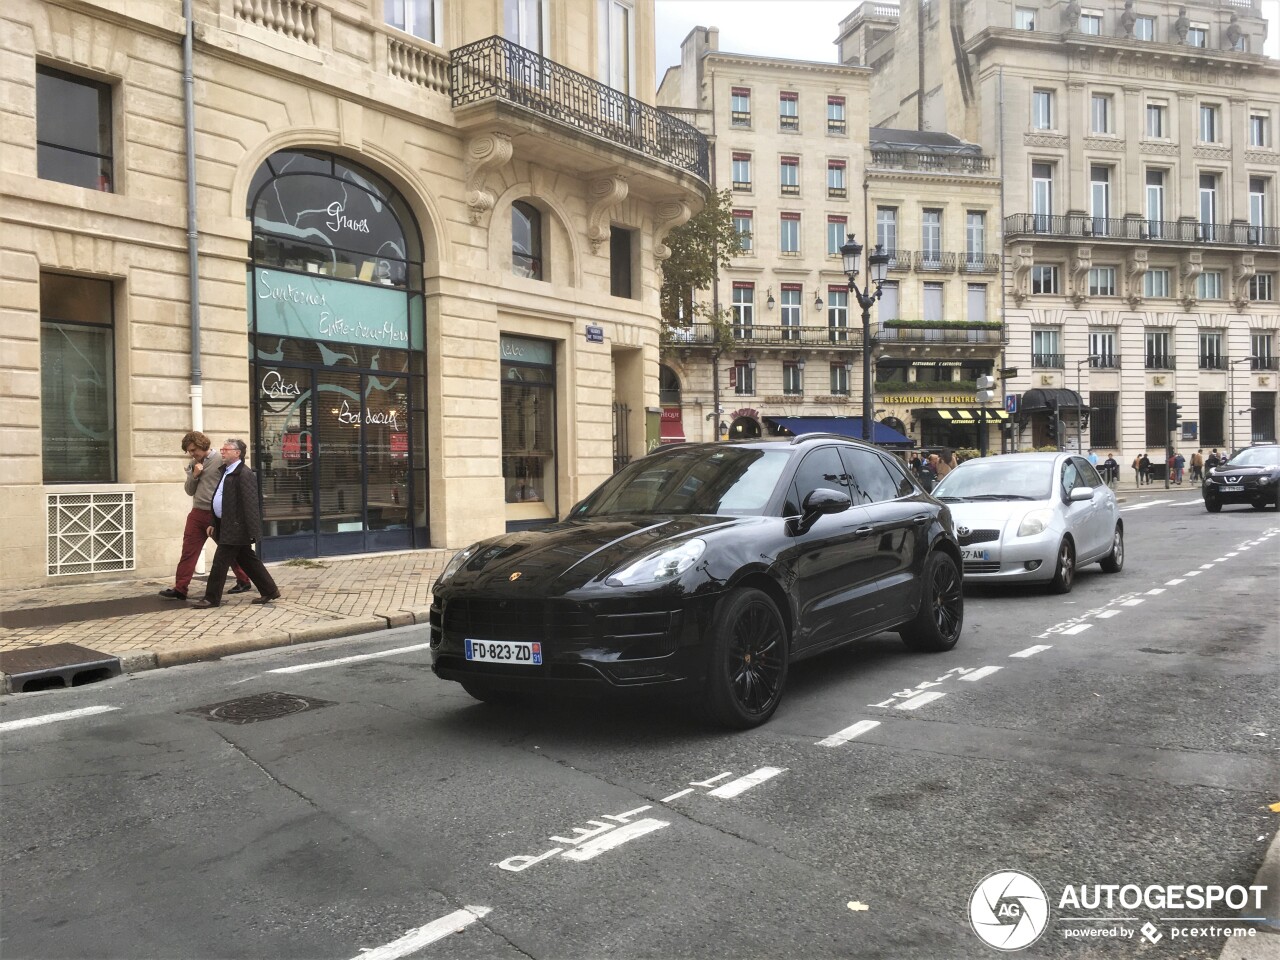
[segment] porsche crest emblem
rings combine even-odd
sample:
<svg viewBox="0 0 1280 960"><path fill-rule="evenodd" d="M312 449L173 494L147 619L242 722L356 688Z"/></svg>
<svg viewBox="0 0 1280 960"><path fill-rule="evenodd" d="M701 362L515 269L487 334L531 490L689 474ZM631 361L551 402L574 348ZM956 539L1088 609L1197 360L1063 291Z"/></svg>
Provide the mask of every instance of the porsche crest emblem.
<svg viewBox="0 0 1280 960"><path fill-rule="evenodd" d="M521 578L522 575L520 571L515 571L509 575L509 582L513 582Z"/></svg>

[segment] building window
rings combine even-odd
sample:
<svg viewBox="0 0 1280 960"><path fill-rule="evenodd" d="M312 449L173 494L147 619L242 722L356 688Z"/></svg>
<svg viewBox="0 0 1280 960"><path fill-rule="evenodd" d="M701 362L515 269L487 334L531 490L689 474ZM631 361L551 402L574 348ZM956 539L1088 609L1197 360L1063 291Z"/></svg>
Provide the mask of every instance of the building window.
<svg viewBox="0 0 1280 960"><path fill-rule="evenodd" d="M1146 187L1147 227L1148 239L1159 239L1163 237L1165 213L1164 207L1165 185L1165 171L1160 169L1148 168L1145 175Z"/></svg>
<svg viewBox="0 0 1280 960"><path fill-rule="evenodd" d="M751 127L751 92L749 88L733 87L731 91L731 125L738 127Z"/></svg>
<svg viewBox="0 0 1280 960"><path fill-rule="evenodd" d="M785 156L780 159L780 191L783 196L798 196L800 192L798 176L799 166L799 157Z"/></svg>
<svg viewBox="0 0 1280 960"><path fill-rule="evenodd" d="M1061 368L1064 362L1060 350L1060 332L1056 329L1032 329L1032 366L1044 368Z"/></svg>
<svg viewBox="0 0 1280 960"><path fill-rule="evenodd" d="M1031 277L1031 293L1036 294L1057 294L1059 290L1059 269L1057 265L1036 264L1032 266Z"/></svg>
<svg viewBox="0 0 1280 960"><path fill-rule="evenodd" d="M1020 7L1015 9L1015 29L1032 31L1035 30L1035 10L1030 8Z"/></svg>
<svg viewBox="0 0 1280 960"><path fill-rule="evenodd" d="M929 322L942 322L944 312L944 284L940 282L924 282L923 287L923 311L922 320Z"/></svg>
<svg viewBox="0 0 1280 960"><path fill-rule="evenodd" d="M1114 132L1112 119L1113 113L1113 97L1108 94L1094 94L1091 98L1091 132L1098 134L1109 134Z"/></svg>
<svg viewBox="0 0 1280 960"><path fill-rule="evenodd" d="M1091 409L1089 438L1090 446L1096 449L1115 448L1118 444L1117 424L1118 402L1119 394L1114 391L1106 391L1090 390L1089 395L1089 405Z"/></svg>
<svg viewBox="0 0 1280 960"><path fill-rule="evenodd" d="M1145 447L1159 451L1164 449L1169 440L1168 418L1169 406L1173 401L1174 393L1159 391L1146 391L1145 396ZM1152 459L1158 463L1163 457L1162 452Z"/></svg>
<svg viewBox="0 0 1280 960"><path fill-rule="evenodd" d="M798 284L782 284L780 292L780 320L782 328L782 339L788 341L796 341L800 340L802 286Z"/></svg>
<svg viewBox="0 0 1280 960"><path fill-rule="evenodd" d="M1111 266L1090 268L1088 276L1089 296L1116 296L1116 268Z"/></svg>
<svg viewBox="0 0 1280 960"><path fill-rule="evenodd" d="M435 12L435 0L384 0L384 20L390 26L430 42L436 42ZM518 42L514 36L508 38ZM512 14L509 9L508 18Z"/></svg>
<svg viewBox="0 0 1280 960"><path fill-rule="evenodd" d="M1186 41L1188 46L1202 48L1206 48L1208 44L1208 28L1205 26L1191 26L1188 31Z"/></svg>
<svg viewBox="0 0 1280 960"><path fill-rule="evenodd" d="M941 229L942 209L925 208L922 212L921 252L923 261L928 264L936 266L940 264L942 251L941 244Z"/></svg>
<svg viewBox="0 0 1280 960"><path fill-rule="evenodd" d="M829 160L827 172L827 189L828 197L834 199L843 199L847 197L847 191L845 177L846 163L842 160Z"/></svg>
<svg viewBox="0 0 1280 960"><path fill-rule="evenodd" d="M1199 392L1199 442L1204 446L1217 447L1226 443L1225 419L1226 402L1227 396L1225 392L1213 391Z"/></svg>
<svg viewBox="0 0 1280 960"><path fill-rule="evenodd" d="M801 370L798 362L784 361L782 367L783 395L796 396L801 395L803 391Z"/></svg>
<svg viewBox="0 0 1280 960"><path fill-rule="evenodd" d="M616 297L635 298L632 274L633 242L633 231L613 225L610 229L610 266L611 294Z"/></svg>
<svg viewBox="0 0 1280 960"><path fill-rule="evenodd" d="M798 256L800 252L800 214L793 212L783 212L780 218L780 253L785 256Z"/></svg>
<svg viewBox="0 0 1280 960"><path fill-rule="evenodd" d="M504 361L501 368L501 420L502 464L506 503L542 503L553 507L556 502L555 409L555 389L554 344L548 341L503 336L501 340L503 357L520 356L520 362Z"/></svg>
<svg viewBox="0 0 1280 960"><path fill-rule="evenodd" d="M1251 420L1251 429L1250 438L1253 443L1271 443L1276 441L1276 391L1251 391L1250 396Z"/></svg>
<svg viewBox="0 0 1280 960"><path fill-rule="evenodd" d="M830 375L830 394L835 395L849 395L850 391L849 383L850 379L850 370L842 363L832 362L829 367Z"/></svg>
<svg viewBox="0 0 1280 960"><path fill-rule="evenodd" d="M733 282L731 311L733 319L733 336L738 339L751 339L754 319L754 284L750 282Z"/></svg>
<svg viewBox="0 0 1280 960"><path fill-rule="evenodd" d="M1054 91L1044 89L1034 89L1033 93L1032 108L1032 125L1034 129L1045 130L1053 129L1054 117Z"/></svg>
<svg viewBox="0 0 1280 960"><path fill-rule="evenodd" d="M1104 237L1108 235L1108 224L1110 209L1111 167L1099 165L1090 165L1090 212L1093 219L1092 228L1094 235Z"/></svg>
<svg viewBox="0 0 1280 960"><path fill-rule="evenodd" d="M897 254L897 208L879 206L876 213L876 243L882 247L885 253L896 258Z"/></svg>
<svg viewBox="0 0 1280 960"><path fill-rule="evenodd" d="M1094 13L1081 14L1079 21L1079 32L1083 34L1096 36L1101 34L1102 24L1102 15Z"/></svg>
<svg viewBox="0 0 1280 960"><path fill-rule="evenodd" d="M1249 142L1251 146L1260 147L1270 147L1269 120L1268 114L1250 114L1249 123Z"/></svg>
<svg viewBox="0 0 1280 960"><path fill-rule="evenodd" d="M799 126L798 109L798 94L794 92L781 92L779 96L779 127L783 130L798 130Z"/></svg>
<svg viewBox="0 0 1280 960"><path fill-rule="evenodd" d="M1154 40L1155 32L1155 18L1148 16L1138 16L1135 21L1134 26L1134 39L1144 41L1150 41Z"/></svg>
<svg viewBox="0 0 1280 960"><path fill-rule="evenodd" d="M37 171L40 178L107 192L113 191L111 90L110 86L39 65L36 69L36 115Z"/></svg>
<svg viewBox="0 0 1280 960"><path fill-rule="evenodd" d="M847 130L845 112L845 98L840 96L829 96L827 102L827 129L829 134L845 134Z"/></svg>
<svg viewBox="0 0 1280 960"><path fill-rule="evenodd" d="M543 281L542 230L541 212L524 201L515 201L512 205L512 271L517 276Z"/></svg>
<svg viewBox="0 0 1280 960"><path fill-rule="evenodd" d="M736 361L734 367L734 376L735 394L740 395L755 395L754 373L756 368L751 361Z"/></svg>
<svg viewBox="0 0 1280 960"><path fill-rule="evenodd" d="M1146 271L1143 279L1144 297L1153 298L1168 298L1170 294L1170 270L1165 268L1151 268Z"/></svg>
<svg viewBox="0 0 1280 960"><path fill-rule="evenodd" d="M1215 143L1219 141L1219 106L1212 104L1200 104L1200 142Z"/></svg>
<svg viewBox="0 0 1280 960"><path fill-rule="evenodd" d="M1198 364L1200 369L1218 370L1225 369L1226 365L1223 353L1223 334L1219 331L1201 331L1199 335L1199 345Z"/></svg>
<svg viewBox="0 0 1280 960"><path fill-rule="evenodd" d="M1204 300L1213 300L1222 299L1222 271L1204 271L1197 277L1196 291L1197 299Z"/></svg>
<svg viewBox="0 0 1280 960"><path fill-rule="evenodd" d="M1033 162L1031 166L1032 184L1032 208L1034 231L1039 232L1048 232L1051 227L1053 207L1053 191L1054 169L1053 163Z"/></svg>
<svg viewBox="0 0 1280 960"><path fill-rule="evenodd" d="M983 265L985 251L985 213L981 211L966 211L966 262L970 265Z"/></svg>
<svg viewBox="0 0 1280 960"><path fill-rule="evenodd" d="M840 256L840 248L844 244L847 233L847 217L838 215L829 215L827 219L827 256Z"/></svg>
<svg viewBox="0 0 1280 960"><path fill-rule="evenodd" d="M113 325L113 285L107 281L49 273L40 273L41 344L40 349L42 461L44 483L94 482L111 483L117 480Z"/></svg>
<svg viewBox="0 0 1280 960"><path fill-rule="evenodd" d="M1118 358L1116 349L1117 333L1114 329L1097 329L1089 331L1089 355L1099 359L1090 362L1090 367L1103 368L1113 368L1118 366Z"/></svg>
<svg viewBox="0 0 1280 960"><path fill-rule="evenodd" d="M1253 369L1275 369L1275 361L1273 351L1273 334L1266 332L1251 332L1251 356Z"/></svg>
<svg viewBox="0 0 1280 960"><path fill-rule="evenodd" d="M1259 273L1250 278L1248 282L1248 289L1249 299L1253 301L1274 301L1274 274L1268 273Z"/></svg>
<svg viewBox="0 0 1280 960"><path fill-rule="evenodd" d="M881 286L881 296L878 310L879 320L884 321L900 319L899 306L900 302L898 281L885 281Z"/></svg>
<svg viewBox="0 0 1280 960"><path fill-rule="evenodd" d="M741 191L752 191L751 162L751 153L732 153L732 185L734 190Z"/></svg>
<svg viewBox="0 0 1280 960"><path fill-rule="evenodd" d="M1199 179L1199 188L1200 240L1216 240L1217 209L1216 202L1218 179L1217 174L1200 174Z"/></svg>
<svg viewBox="0 0 1280 960"><path fill-rule="evenodd" d="M828 288L827 309L827 314L830 342L844 342L848 340L848 291L846 287L833 287Z"/></svg>
<svg viewBox="0 0 1280 960"><path fill-rule="evenodd" d="M1161 330L1148 330L1144 334L1145 369L1174 369L1174 357L1172 347L1173 334L1169 331Z"/></svg>
<svg viewBox="0 0 1280 960"><path fill-rule="evenodd" d="M1157 139L1163 139L1167 137L1167 113L1168 107L1166 102L1149 101L1146 106L1146 134L1148 138Z"/></svg>
<svg viewBox="0 0 1280 960"><path fill-rule="evenodd" d="M1249 177L1249 221L1248 242L1256 244L1266 243L1265 230L1267 223L1268 193L1269 181L1261 177Z"/></svg>
<svg viewBox="0 0 1280 960"><path fill-rule="evenodd" d="M987 322L987 284L967 284L967 320L971 322Z"/></svg>
<svg viewBox="0 0 1280 960"><path fill-rule="evenodd" d="M739 238L742 253L751 253L753 249L752 243L753 237L753 212L749 210L733 210L733 227Z"/></svg>

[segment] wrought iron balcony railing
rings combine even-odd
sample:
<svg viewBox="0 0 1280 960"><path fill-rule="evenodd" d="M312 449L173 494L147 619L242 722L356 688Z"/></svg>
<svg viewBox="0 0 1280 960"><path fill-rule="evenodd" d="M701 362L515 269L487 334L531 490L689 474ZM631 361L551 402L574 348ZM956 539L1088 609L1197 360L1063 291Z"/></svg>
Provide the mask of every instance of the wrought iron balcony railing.
<svg viewBox="0 0 1280 960"><path fill-rule="evenodd" d="M1276 357L1259 357L1255 356L1251 358L1250 370L1262 370L1275 371L1280 368Z"/></svg>
<svg viewBox="0 0 1280 960"><path fill-rule="evenodd" d="M1174 355L1148 353L1145 357L1145 369L1168 370L1172 370L1176 369L1176 359Z"/></svg>
<svg viewBox="0 0 1280 960"><path fill-rule="evenodd" d="M998 328L977 326L960 321L940 321L935 323L892 326L893 321L884 321L879 337L880 342L919 343L960 343L998 345L1002 339L1002 330Z"/></svg>
<svg viewBox="0 0 1280 960"><path fill-rule="evenodd" d="M948 273L955 272L959 256L956 252L935 250L915 251L913 261L916 272L925 273Z"/></svg>
<svg viewBox="0 0 1280 960"><path fill-rule="evenodd" d="M972 274L990 274L999 272L1002 261L1002 255L998 253L990 253L984 254L967 252L959 255L960 272Z"/></svg>
<svg viewBox="0 0 1280 960"><path fill-rule="evenodd" d="M787 325L733 324L731 330L734 341L741 343L765 346L858 346L861 342L861 329L826 325L795 326ZM695 323L670 331L666 336L667 344L673 348L688 346L714 346L718 343L716 326L708 323Z"/></svg>
<svg viewBox="0 0 1280 960"><path fill-rule="evenodd" d="M1206 370L1223 370L1227 369L1228 359L1220 355L1204 354L1199 355L1199 369Z"/></svg>
<svg viewBox="0 0 1280 960"><path fill-rule="evenodd" d="M1118 369L1122 367L1121 359L1121 355L1112 353L1107 353L1094 360L1090 360L1088 364L1090 368Z"/></svg>
<svg viewBox="0 0 1280 960"><path fill-rule="evenodd" d="M871 163L872 168L878 168L909 171L922 171L971 174L989 174L993 168L993 158L986 156L974 156L920 153L873 149Z"/></svg>
<svg viewBox="0 0 1280 960"><path fill-rule="evenodd" d="M1032 367L1050 369L1061 369L1065 367L1065 356L1061 354L1032 353Z"/></svg>
<svg viewBox="0 0 1280 960"><path fill-rule="evenodd" d="M453 107L500 98L577 129L694 173L705 182L709 177L707 138L693 126L604 84L495 35L451 51L450 78Z"/></svg>
<svg viewBox="0 0 1280 960"><path fill-rule="evenodd" d="M1280 228L1236 223L1232 224L1203 223L1187 220L1176 221L1098 217L1082 215L1014 214L1005 218L1005 237L1032 235L1078 239L1093 239L1190 244L1218 244L1242 246L1280 247Z"/></svg>

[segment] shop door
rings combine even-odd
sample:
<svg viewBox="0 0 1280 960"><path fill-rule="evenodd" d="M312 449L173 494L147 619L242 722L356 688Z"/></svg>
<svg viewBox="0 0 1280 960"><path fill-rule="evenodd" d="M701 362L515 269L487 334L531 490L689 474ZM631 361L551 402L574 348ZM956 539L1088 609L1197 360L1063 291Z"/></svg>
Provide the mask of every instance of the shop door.
<svg viewBox="0 0 1280 960"><path fill-rule="evenodd" d="M257 463L250 464L258 473L263 512L263 541L260 552L268 559L315 554L314 466L316 413L311 369L273 365L258 368L258 424Z"/></svg>
<svg viewBox="0 0 1280 960"><path fill-rule="evenodd" d="M315 472L318 533L318 552L323 555L364 552L364 489L362 376L358 373L328 369L317 370L319 415L317 419L318 459Z"/></svg>

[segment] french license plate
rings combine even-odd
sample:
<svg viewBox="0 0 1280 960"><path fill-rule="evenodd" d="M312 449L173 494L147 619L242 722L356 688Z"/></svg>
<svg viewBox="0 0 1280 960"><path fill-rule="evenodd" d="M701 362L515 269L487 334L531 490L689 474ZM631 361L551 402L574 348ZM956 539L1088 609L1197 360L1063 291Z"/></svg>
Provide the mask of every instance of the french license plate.
<svg viewBox="0 0 1280 960"><path fill-rule="evenodd" d="M1241 492L1243 489L1243 485L1239 484L1224 484L1222 488L1223 492Z"/></svg>
<svg viewBox="0 0 1280 960"><path fill-rule="evenodd" d="M535 642L491 641L473 639L465 639L465 658L469 661L478 661L504 663L519 665L541 665L542 661L541 643Z"/></svg>
<svg viewBox="0 0 1280 960"><path fill-rule="evenodd" d="M980 560L984 561L990 559L990 551L986 549L972 548L962 548L962 557L966 560Z"/></svg>

